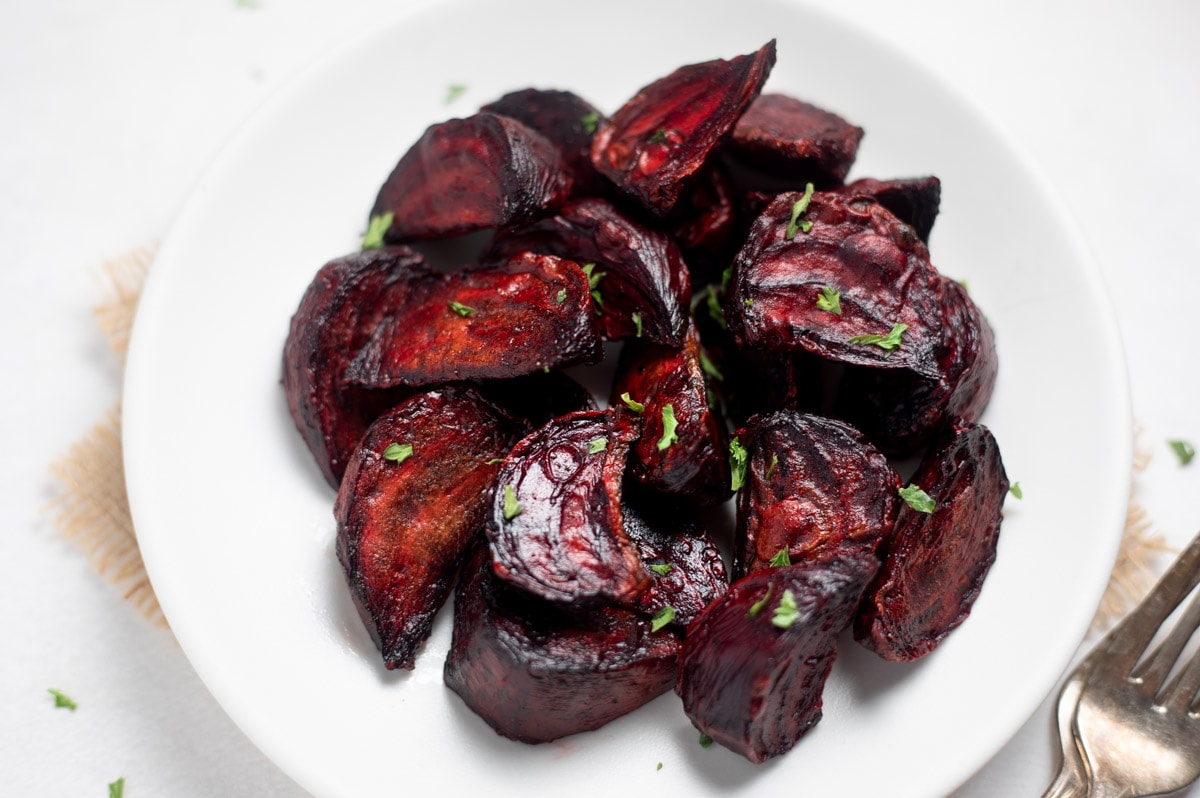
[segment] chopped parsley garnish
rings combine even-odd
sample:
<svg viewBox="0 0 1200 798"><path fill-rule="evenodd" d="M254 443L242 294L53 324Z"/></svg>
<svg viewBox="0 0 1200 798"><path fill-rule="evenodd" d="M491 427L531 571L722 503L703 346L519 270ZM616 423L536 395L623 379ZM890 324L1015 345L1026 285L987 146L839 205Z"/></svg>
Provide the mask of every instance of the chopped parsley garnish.
<svg viewBox="0 0 1200 798"><path fill-rule="evenodd" d="M712 361L705 350L701 349L699 353L699 364L703 372L712 378L718 381L724 381L724 376Z"/></svg>
<svg viewBox="0 0 1200 798"><path fill-rule="evenodd" d="M657 444L657 449L660 451L667 449L671 444L678 441L677 429L678 423L675 417L672 404L665 404L662 409L663 434Z"/></svg>
<svg viewBox="0 0 1200 798"><path fill-rule="evenodd" d="M521 514L522 510L521 506L517 499L515 492L512 485L506 484L503 489L503 516L506 521L511 520Z"/></svg>
<svg viewBox="0 0 1200 798"><path fill-rule="evenodd" d="M565 288L559 289L556 295L556 302L560 304L564 302L567 296L567 292Z"/></svg>
<svg viewBox="0 0 1200 798"><path fill-rule="evenodd" d="M488 465L493 465L498 464L504 462L504 457L497 457L488 460L483 464Z"/></svg>
<svg viewBox="0 0 1200 798"><path fill-rule="evenodd" d="M445 99L445 104L450 104L466 93L468 87L463 84L452 84L447 87L447 93Z"/></svg>
<svg viewBox="0 0 1200 798"><path fill-rule="evenodd" d="M620 395L621 401L632 411L639 414L643 413L645 408L643 403L637 401L631 398L629 392L625 392Z"/></svg>
<svg viewBox="0 0 1200 798"><path fill-rule="evenodd" d="M821 286L819 295L816 300L816 304L819 309L833 313L837 315L842 315L840 299L840 291L830 286Z"/></svg>
<svg viewBox="0 0 1200 798"><path fill-rule="evenodd" d="M651 632L657 632L669 624L674 620L676 612L674 607L670 605L666 605L654 614L651 620Z"/></svg>
<svg viewBox="0 0 1200 798"><path fill-rule="evenodd" d="M754 298L746 298L743 303L745 307L752 307L754 304Z"/></svg>
<svg viewBox="0 0 1200 798"><path fill-rule="evenodd" d="M789 628L800 618L800 613L793 594L789 589L785 589L775 610L772 619L772 624L778 628L785 629Z"/></svg>
<svg viewBox="0 0 1200 798"><path fill-rule="evenodd" d="M636 311L631 314L631 320L633 321L635 328L635 337L641 338L643 334L643 318L641 313Z"/></svg>
<svg viewBox="0 0 1200 798"><path fill-rule="evenodd" d="M389 211L381 215L371 216L368 228L362 239L361 249L368 250L382 247L384 243L384 236L394 220L394 212Z"/></svg>
<svg viewBox="0 0 1200 798"><path fill-rule="evenodd" d="M64 708L74 712L77 708L77 703L62 692L56 689L48 689L48 691L54 698L54 704L55 708Z"/></svg>
<svg viewBox="0 0 1200 798"><path fill-rule="evenodd" d="M765 473L765 478L769 480L772 476L778 464L778 455L773 452L772 458Z"/></svg>
<svg viewBox="0 0 1200 798"><path fill-rule="evenodd" d="M790 219L785 232L785 239L790 240L794 239L798 232L809 233L813 224L809 221L800 219L807 209L814 192L814 187L812 183L808 183L801 198L794 203Z"/></svg>
<svg viewBox="0 0 1200 798"><path fill-rule="evenodd" d="M656 767L656 771L661 771L663 767L663 763L661 761L659 762L658 762Z"/></svg>
<svg viewBox="0 0 1200 798"><path fill-rule="evenodd" d="M474 308L453 300L448 303L450 308L456 313L464 318L472 316L478 311Z"/></svg>
<svg viewBox="0 0 1200 798"><path fill-rule="evenodd" d="M714 742L713 738L700 731L698 741L699 745L703 748L708 748L712 746Z"/></svg>
<svg viewBox="0 0 1200 798"><path fill-rule="evenodd" d="M915 511L925 513L932 513L936 506L934 500L923 490L917 485L910 483L908 486L900 488L898 492L901 498Z"/></svg>
<svg viewBox="0 0 1200 798"><path fill-rule="evenodd" d="M666 142L667 138L667 130L660 128L648 139L648 142L654 144L660 144Z"/></svg>
<svg viewBox="0 0 1200 798"><path fill-rule="evenodd" d="M662 563L660 564L652 564L648 566L649 570L660 576L664 576L672 570L672 564L668 563Z"/></svg>
<svg viewBox="0 0 1200 798"><path fill-rule="evenodd" d="M1168 442L1178 459L1181 465L1187 465L1191 463L1196 454L1196 450L1190 442L1180 439L1176 439Z"/></svg>
<svg viewBox="0 0 1200 798"><path fill-rule="evenodd" d="M597 306L603 306L603 300L598 289L598 285L601 280L606 274L605 272L595 272L596 263L588 263L581 267L588 279L588 283L591 295Z"/></svg>
<svg viewBox="0 0 1200 798"><path fill-rule="evenodd" d="M1023 499L1023 492L1019 482L1015 482L1010 485L1009 492L1015 499Z"/></svg>
<svg viewBox="0 0 1200 798"><path fill-rule="evenodd" d="M849 339L849 343L856 345L874 345L890 352L900 347L903 332L908 329L908 325L903 323L896 323L886 336L875 334L870 334L855 336Z"/></svg>
<svg viewBox="0 0 1200 798"><path fill-rule="evenodd" d="M109 784L108 783L109 798L123 798L123 793L125 781L124 776Z"/></svg>
<svg viewBox="0 0 1200 798"><path fill-rule="evenodd" d="M788 548L783 546L772 558L769 562L770 567L774 567L788 566L791 564Z"/></svg>
<svg viewBox="0 0 1200 798"><path fill-rule="evenodd" d="M414 451L412 444L401 444L393 442L386 447L382 453L382 457L386 460L401 463L413 455Z"/></svg>
<svg viewBox="0 0 1200 798"><path fill-rule="evenodd" d="M599 119L599 113L594 111L584 115L580 119L581 126L586 135L590 135L594 134L598 127Z"/></svg>
<svg viewBox="0 0 1200 798"><path fill-rule="evenodd" d="M761 599L753 604L749 609L746 616L752 618L758 616L766 606L773 592L773 585L768 582L767 590Z"/></svg>
<svg viewBox="0 0 1200 798"><path fill-rule="evenodd" d="M601 437L590 440L588 446L588 450L589 454L594 454L607 450L608 442L606 438Z"/></svg>
<svg viewBox="0 0 1200 798"><path fill-rule="evenodd" d="M729 452L729 460L731 472L731 490L736 492L744 485L748 459L748 453L736 436L730 441Z"/></svg>

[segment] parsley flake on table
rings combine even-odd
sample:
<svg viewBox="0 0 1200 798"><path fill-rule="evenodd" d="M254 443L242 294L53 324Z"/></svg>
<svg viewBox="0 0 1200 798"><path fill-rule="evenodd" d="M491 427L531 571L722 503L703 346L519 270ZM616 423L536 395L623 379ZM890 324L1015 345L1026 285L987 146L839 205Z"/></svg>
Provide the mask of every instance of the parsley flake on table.
<svg viewBox="0 0 1200 798"><path fill-rule="evenodd" d="M108 784L109 798L123 798L123 792L125 784L125 780L124 777L120 777L115 781Z"/></svg>
<svg viewBox="0 0 1200 798"><path fill-rule="evenodd" d="M1168 443L1178 459L1181 465L1185 466L1191 463L1196 454L1196 450L1190 442L1180 439L1169 440Z"/></svg>
<svg viewBox="0 0 1200 798"><path fill-rule="evenodd" d="M935 502L928 494L917 485L910 483L908 486L900 488L898 492L900 496L913 510L927 514L932 513L935 508Z"/></svg>
<svg viewBox="0 0 1200 798"><path fill-rule="evenodd" d="M699 745L703 748L707 748L712 746L714 742L713 738L706 734L701 731L698 738Z"/></svg>
<svg viewBox="0 0 1200 798"><path fill-rule="evenodd" d="M390 443L381 454L384 459L398 463L401 463L413 455L414 450L411 444Z"/></svg>
<svg viewBox="0 0 1200 798"><path fill-rule="evenodd" d="M372 216L369 221L368 228L362 239L361 250L378 249L384 245L384 236L394 220L394 212L389 211L380 215Z"/></svg>
<svg viewBox="0 0 1200 798"><path fill-rule="evenodd" d="M1014 498L1019 499L1023 499L1023 492L1019 482L1013 482L1009 488L1009 492Z"/></svg>
<svg viewBox="0 0 1200 798"><path fill-rule="evenodd" d="M677 428L678 424L672 404L665 404L662 409L663 434L657 443L657 449L660 451L667 449L670 445L678 441Z"/></svg>
<svg viewBox="0 0 1200 798"><path fill-rule="evenodd" d="M849 343L855 345L874 345L890 352L900 347L903 333L908 329L908 325L903 323L896 323L885 337L874 333L856 336L849 339Z"/></svg>
<svg viewBox="0 0 1200 798"><path fill-rule="evenodd" d="M748 453L736 436L730 441L729 450L729 460L731 472L731 490L736 492L744 485L748 459Z"/></svg>
<svg viewBox="0 0 1200 798"><path fill-rule="evenodd" d="M599 119L599 113L594 111L586 114L580 118L580 121L583 132L588 135L594 134L598 127Z"/></svg>
<svg viewBox="0 0 1200 798"><path fill-rule="evenodd" d="M625 392L620 395L621 401L632 411L639 414L643 413L645 408L643 403L637 401L631 398L630 392Z"/></svg>
<svg viewBox="0 0 1200 798"><path fill-rule="evenodd" d="M54 698L54 704L55 708L64 708L74 712L77 708L77 703L72 699L59 690L51 688L47 690Z"/></svg>
<svg viewBox="0 0 1200 798"><path fill-rule="evenodd" d="M476 314L477 310L474 308L452 300L448 304L452 311L465 318L470 317Z"/></svg>
<svg viewBox="0 0 1200 798"><path fill-rule="evenodd" d="M506 484L503 488L503 515L505 520L508 521L521 514L522 509L512 485Z"/></svg>
<svg viewBox="0 0 1200 798"><path fill-rule="evenodd" d="M833 313L837 315L842 315L842 310L840 300L840 291L830 286L822 286L816 299L816 304L819 309Z"/></svg>
<svg viewBox="0 0 1200 798"><path fill-rule="evenodd" d="M775 610L772 619L772 624L778 628L785 629L789 628L800 618L800 613L796 603L794 594L789 589L785 589Z"/></svg>
<svg viewBox="0 0 1200 798"><path fill-rule="evenodd" d="M657 632L669 624L674 620L676 612L674 607L670 605L666 605L654 614L651 620L651 632Z"/></svg>
<svg viewBox="0 0 1200 798"><path fill-rule="evenodd" d="M799 219L806 212L814 192L814 187L812 183L807 183L802 197L794 203L790 219L785 232L785 239L790 240L794 239L798 232L809 233L813 224L809 221Z"/></svg>
<svg viewBox="0 0 1200 798"><path fill-rule="evenodd" d="M769 565L773 567L789 566L791 563L788 549L783 546L772 558L769 562Z"/></svg>
<svg viewBox="0 0 1200 798"><path fill-rule="evenodd" d="M467 92L468 88L465 84L452 84L447 87L447 93L445 99L445 104L450 104Z"/></svg>

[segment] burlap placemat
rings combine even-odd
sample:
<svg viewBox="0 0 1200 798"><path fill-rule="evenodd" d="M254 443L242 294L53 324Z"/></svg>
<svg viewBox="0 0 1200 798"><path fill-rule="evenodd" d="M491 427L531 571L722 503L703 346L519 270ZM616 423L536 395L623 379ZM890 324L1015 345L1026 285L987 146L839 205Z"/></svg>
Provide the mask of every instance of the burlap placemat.
<svg viewBox="0 0 1200 798"><path fill-rule="evenodd" d="M141 558L126 496L122 456L120 406L116 405L50 467L58 489L47 510L56 529L82 551L91 565L114 585L148 620L165 627L167 623L160 609ZM1136 500L1137 477L1149 462L1149 453L1139 448L1135 453L1134 476L1125 529L1116 565L1091 627L1101 628L1125 613L1144 596L1158 576L1157 557L1172 552ZM123 363L141 287L153 260L153 250L144 248L104 263L100 271L106 297L95 309L95 319L117 358Z"/></svg>

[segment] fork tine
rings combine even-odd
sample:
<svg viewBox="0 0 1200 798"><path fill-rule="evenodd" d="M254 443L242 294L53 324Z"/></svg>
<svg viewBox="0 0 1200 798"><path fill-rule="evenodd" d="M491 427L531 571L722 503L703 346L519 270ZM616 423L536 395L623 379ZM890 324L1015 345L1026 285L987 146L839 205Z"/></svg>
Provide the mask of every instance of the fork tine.
<svg viewBox="0 0 1200 798"><path fill-rule="evenodd" d="M1189 603L1187 608L1171 630L1150 656L1135 669L1131 676L1138 679L1151 691L1158 691L1177 661L1195 631L1200 624L1200 594Z"/></svg>
<svg viewBox="0 0 1200 798"><path fill-rule="evenodd" d="M1168 711L1191 712L1200 688L1200 652L1196 652L1190 659L1184 669L1177 673L1163 690L1156 702Z"/></svg>

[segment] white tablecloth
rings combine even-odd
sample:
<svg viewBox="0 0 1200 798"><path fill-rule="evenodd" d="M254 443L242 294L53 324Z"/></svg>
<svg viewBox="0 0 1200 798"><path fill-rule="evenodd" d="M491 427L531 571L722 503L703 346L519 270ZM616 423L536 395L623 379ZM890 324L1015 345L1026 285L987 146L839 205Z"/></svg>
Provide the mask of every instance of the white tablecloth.
<svg viewBox="0 0 1200 798"><path fill-rule="evenodd" d="M7 0L0 30L0 355L5 407L0 501L0 772L9 795L102 796L108 783L125 776L127 796L304 795L237 730L206 691L168 632L150 625L59 536L42 511L54 488L47 467L120 398L120 366L98 332L90 311L104 297L97 275L100 262L160 239L203 168L242 119L298 68L403 10L388 0L108 0ZM1164 443L1170 437L1200 442L1196 349L1200 278L1191 243L1200 215L1200 92L1200 5L1179 0L1133 3L1108 0L856 1L813 0L814 5L868 29L931 68L963 93L1040 166L1078 219L1111 292L1126 346L1140 445L1152 458L1136 479L1137 499L1169 542L1181 546L1200 526L1195 497L1200 464L1182 468ZM1008 746L957 794L957 798L1039 795L1052 774L1051 713L1047 702ZM78 701L78 711L54 710L47 688L60 688Z"/></svg>

